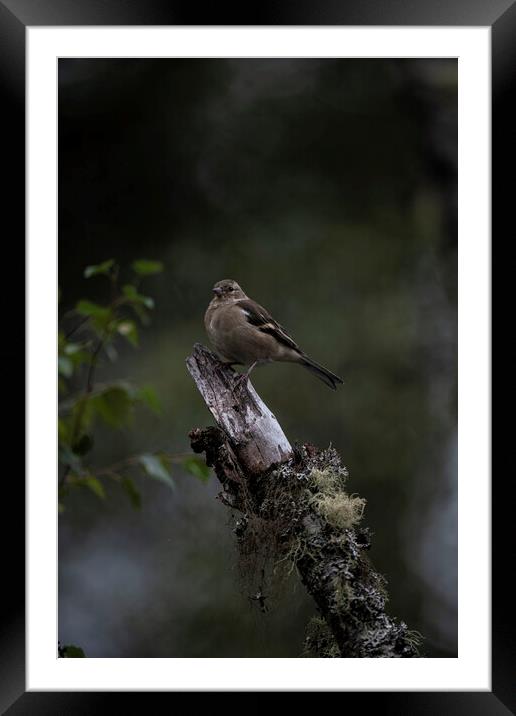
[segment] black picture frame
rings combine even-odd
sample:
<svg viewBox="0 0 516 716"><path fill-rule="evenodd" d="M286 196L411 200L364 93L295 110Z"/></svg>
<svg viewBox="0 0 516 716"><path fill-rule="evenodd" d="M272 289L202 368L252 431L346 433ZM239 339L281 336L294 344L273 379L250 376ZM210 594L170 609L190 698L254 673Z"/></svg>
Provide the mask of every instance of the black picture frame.
<svg viewBox="0 0 516 716"><path fill-rule="evenodd" d="M505 179L514 175L516 152L513 139L516 119L512 98L516 91L516 1L511 0L351 0L344 2L289 0L281 3L264 0L250 7L234 9L229 3L218 3L201 11L195 4L158 0L0 0L0 102L3 131L3 174L8 180L2 203L3 226L9 226L9 245L19 255L13 259L19 268L24 263L25 227L25 31L28 26L106 25L321 25L490 26L492 35L492 235L498 234L497 245L501 245L503 230L512 225L508 218L514 201L514 182ZM492 692L345 692L340 694L345 709L354 700L388 714L501 714L516 713L515 662L515 634L511 590L508 585L507 567L512 534L512 502L506 494L510 473L505 471L506 480L498 478L492 482ZM24 485L21 479L9 478L9 512L19 515L14 522L2 521L3 541L13 559L11 568L4 567L3 608L1 612L0 653L0 712L15 716L22 714L92 714L100 711L104 702L111 711L124 693L25 692L25 580ZM12 317L4 330L9 339L2 353L4 376L20 370L23 321ZM172 703L175 693L144 693L155 704L158 697ZM142 694L130 694L132 708L143 706ZM11 404L23 405L23 397L12 389ZM502 300L503 286L497 286L491 298Z"/></svg>

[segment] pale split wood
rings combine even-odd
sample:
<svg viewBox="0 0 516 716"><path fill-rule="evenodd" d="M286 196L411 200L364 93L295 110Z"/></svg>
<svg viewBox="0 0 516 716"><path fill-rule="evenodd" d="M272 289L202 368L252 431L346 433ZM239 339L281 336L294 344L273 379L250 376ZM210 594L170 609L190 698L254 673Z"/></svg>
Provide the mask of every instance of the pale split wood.
<svg viewBox="0 0 516 716"><path fill-rule="evenodd" d="M217 424L225 433L242 467L251 474L258 475L292 458L293 449L274 415L260 398L249 380L241 380L240 375L229 366L225 365L210 351L200 344L195 344L193 352L186 360L188 369L198 389Z"/></svg>

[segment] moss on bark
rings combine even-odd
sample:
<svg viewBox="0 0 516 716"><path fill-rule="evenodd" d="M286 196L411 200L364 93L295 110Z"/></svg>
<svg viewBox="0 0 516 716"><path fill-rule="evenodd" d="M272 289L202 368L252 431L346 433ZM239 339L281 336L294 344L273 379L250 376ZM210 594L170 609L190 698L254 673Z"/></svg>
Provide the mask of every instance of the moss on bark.
<svg viewBox="0 0 516 716"><path fill-rule="evenodd" d="M289 573L296 569L302 582L315 601L320 615L307 629L304 655L324 657L417 657L419 637L404 624L389 616L385 610L387 599L385 579L374 569L367 555L370 545L370 535L368 529L360 525L366 500L346 491L348 472L334 448L321 450L312 445L296 446L292 459L260 475L247 475L235 456L223 432L216 427L191 432L192 447L197 452L205 452L207 463L214 468L223 488L219 498L235 511L234 530L238 543L242 571L254 578L260 577L260 588L283 570Z"/></svg>

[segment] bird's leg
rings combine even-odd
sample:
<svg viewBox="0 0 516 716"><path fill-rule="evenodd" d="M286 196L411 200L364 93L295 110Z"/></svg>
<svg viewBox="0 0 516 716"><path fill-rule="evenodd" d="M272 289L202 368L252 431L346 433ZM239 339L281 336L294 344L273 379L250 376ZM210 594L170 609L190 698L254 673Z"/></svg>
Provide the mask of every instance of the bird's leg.
<svg viewBox="0 0 516 716"><path fill-rule="evenodd" d="M271 362L271 359L265 358L266 359L258 359L254 361L246 372L239 375L235 382L235 385L241 385L245 383L249 380L250 373L255 367L259 365L263 365Z"/></svg>
<svg viewBox="0 0 516 716"><path fill-rule="evenodd" d="M249 367L249 368L245 374L244 374L246 377L248 379L251 372L258 364L262 362L263 361L257 360Z"/></svg>
<svg viewBox="0 0 516 716"><path fill-rule="evenodd" d="M239 385L246 383L248 381L251 371L262 361L258 360L256 360L249 368L246 372L242 374L237 378L236 383Z"/></svg>

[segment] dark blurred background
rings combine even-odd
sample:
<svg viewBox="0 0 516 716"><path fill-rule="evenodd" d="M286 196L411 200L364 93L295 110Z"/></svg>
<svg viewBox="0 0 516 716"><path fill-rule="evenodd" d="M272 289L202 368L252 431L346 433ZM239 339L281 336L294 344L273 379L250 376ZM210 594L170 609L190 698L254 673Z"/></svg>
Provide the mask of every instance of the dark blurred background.
<svg viewBox="0 0 516 716"><path fill-rule="evenodd" d="M95 448L91 459L101 466L139 450L189 451L188 430L213 422L184 366L194 341L206 342L202 319L215 281L234 277L253 298L266 306L310 355L344 377L345 384L336 394L295 365L275 365L255 370L253 384L279 420L290 440L336 446L350 472L349 489L368 500L364 520L374 533L371 557L388 582L390 612L424 634L426 656L457 655L457 386L456 261L457 64L455 60L249 59L60 59L59 64L59 280L63 313L84 297L102 302L107 296L103 279L82 279L83 267L113 257L126 266L136 257L164 261L165 271L145 284L157 301L151 324L143 333L141 349L121 346L118 363L100 362L98 379L117 376L155 385L163 405L163 417L138 414L134 429L114 433ZM293 657L301 655L305 624L316 609L295 580L272 599L270 612L261 614L237 578L236 554L226 509L214 498L219 490L214 477L206 485L176 468L176 490L142 478L143 508L136 512L116 489L102 502L82 491L72 494L59 521L59 633L61 642L79 644L90 657Z"/></svg>

